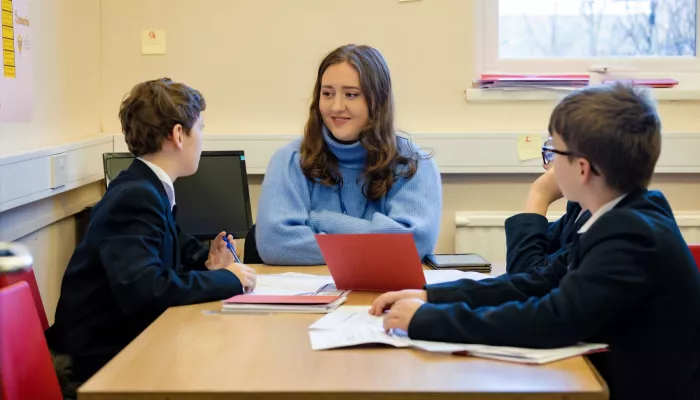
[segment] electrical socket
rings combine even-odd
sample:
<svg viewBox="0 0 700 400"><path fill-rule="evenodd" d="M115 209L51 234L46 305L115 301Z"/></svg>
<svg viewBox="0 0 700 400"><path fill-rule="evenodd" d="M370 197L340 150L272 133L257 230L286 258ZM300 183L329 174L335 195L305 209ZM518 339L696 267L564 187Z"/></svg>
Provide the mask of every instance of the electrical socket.
<svg viewBox="0 0 700 400"><path fill-rule="evenodd" d="M51 156L51 189L54 189L63 186L67 184L69 180L68 171L67 153L59 153Z"/></svg>

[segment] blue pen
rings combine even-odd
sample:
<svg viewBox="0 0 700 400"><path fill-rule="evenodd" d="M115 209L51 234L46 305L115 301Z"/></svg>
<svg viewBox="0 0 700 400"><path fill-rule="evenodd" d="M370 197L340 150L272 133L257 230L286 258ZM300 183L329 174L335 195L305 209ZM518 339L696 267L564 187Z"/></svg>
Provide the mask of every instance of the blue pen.
<svg viewBox="0 0 700 400"><path fill-rule="evenodd" d="M224 235L223 238L227 246L227 247L231 252L234 258L235 262L240 264L242 263L238 256L237 255L234 248L228 239L226 235Z"/></svg>

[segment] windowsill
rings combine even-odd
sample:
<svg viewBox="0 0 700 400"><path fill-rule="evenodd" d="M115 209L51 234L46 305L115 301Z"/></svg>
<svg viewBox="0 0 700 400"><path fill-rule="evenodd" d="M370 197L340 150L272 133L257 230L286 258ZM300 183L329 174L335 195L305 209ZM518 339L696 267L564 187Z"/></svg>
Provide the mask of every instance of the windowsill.
<svg viewBox="0 0 700 400"><path fill-rule="evenodd" d="M465 93L466 100L469 102L509 102L532 101L542 101L546 102L559 100L572 90L532 89L534 90L509 90L468 88ZM700 101L700 87L692 87L686 87L664 88L652 89L654 96L657 101Z"/></svg>

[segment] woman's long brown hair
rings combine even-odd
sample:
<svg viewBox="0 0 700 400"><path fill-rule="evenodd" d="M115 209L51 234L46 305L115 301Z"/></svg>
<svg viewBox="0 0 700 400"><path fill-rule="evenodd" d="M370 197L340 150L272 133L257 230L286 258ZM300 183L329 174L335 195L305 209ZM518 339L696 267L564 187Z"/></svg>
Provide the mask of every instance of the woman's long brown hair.
<svg viewBox="0 0 700 400"><path fill-rule="evenodd" d="M406 144L410 157L400 155L398 149L398 140L394 127L394 106L390 74L388 67L382 55L373 47L361 45L347 45L338 48L327 55L322 62L319 68L308 119L301 144L301 169L307 178L327 186L342 185L343 179L338 169L338 160L325 143L322 132L323 122L319 107L320 93L322 77L329 66L345 62L352 66L359 74L362 93L367 100L369 111L369 124L360 135L360 142L367 152L367 165L364 172L365 180L363 191L366 198L370 200L377 200L384 196L401 176L410 178L417 172L419 158L406 139Z"/></svg>

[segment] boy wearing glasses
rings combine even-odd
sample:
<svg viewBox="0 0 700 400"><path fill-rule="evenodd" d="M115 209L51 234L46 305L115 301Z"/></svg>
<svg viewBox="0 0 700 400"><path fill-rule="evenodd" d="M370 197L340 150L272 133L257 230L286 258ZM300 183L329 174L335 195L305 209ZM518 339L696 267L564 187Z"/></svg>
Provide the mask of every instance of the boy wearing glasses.
<svg viewBox="0 0 700 400"><path fill-rule="evenodd" d="M608 384L613 399L700 399L700 274L676 223L671 208L662 193L647 191L661 150L660 123L654 104L646 91L626 84L589 86L568 95L555 107L548 127L553 136L553 145L544 151L553 153L554 177L564 196L591 211L591 217L576 233L567 268L532 268L528 272L479 281L464 280L426 286L424 290L409 290L382 294L373 304L370 312L379 316L386 307L391 308L384 316L384 329L404 329L412 339L539 348L553 348L583 342L608 343L611 351L589 356L592 362ZM544 216L548 203L535 197L527 200L525 212Z"/></svg>
<svg viewBox="0 0 700 400"><path fill-rule="evenodd" d="M566 213L557 221L549 223L545 216L535 213L521 213L508 218L505 222L505 229L507 245L507 257L506 270L508 274L524 272L531 268L542 266L566 267L569 254L571 250L576 232L587 222L591 215L590 211L583 209L579 203L568 201L566 209ZM546 203L547 207L564 196L557 184L552 167L553 153L548 150L553 147L551 136L545 143L542 150L543 166L547 171L535 181L531 187L528 198L529 202Z"/></svg>

